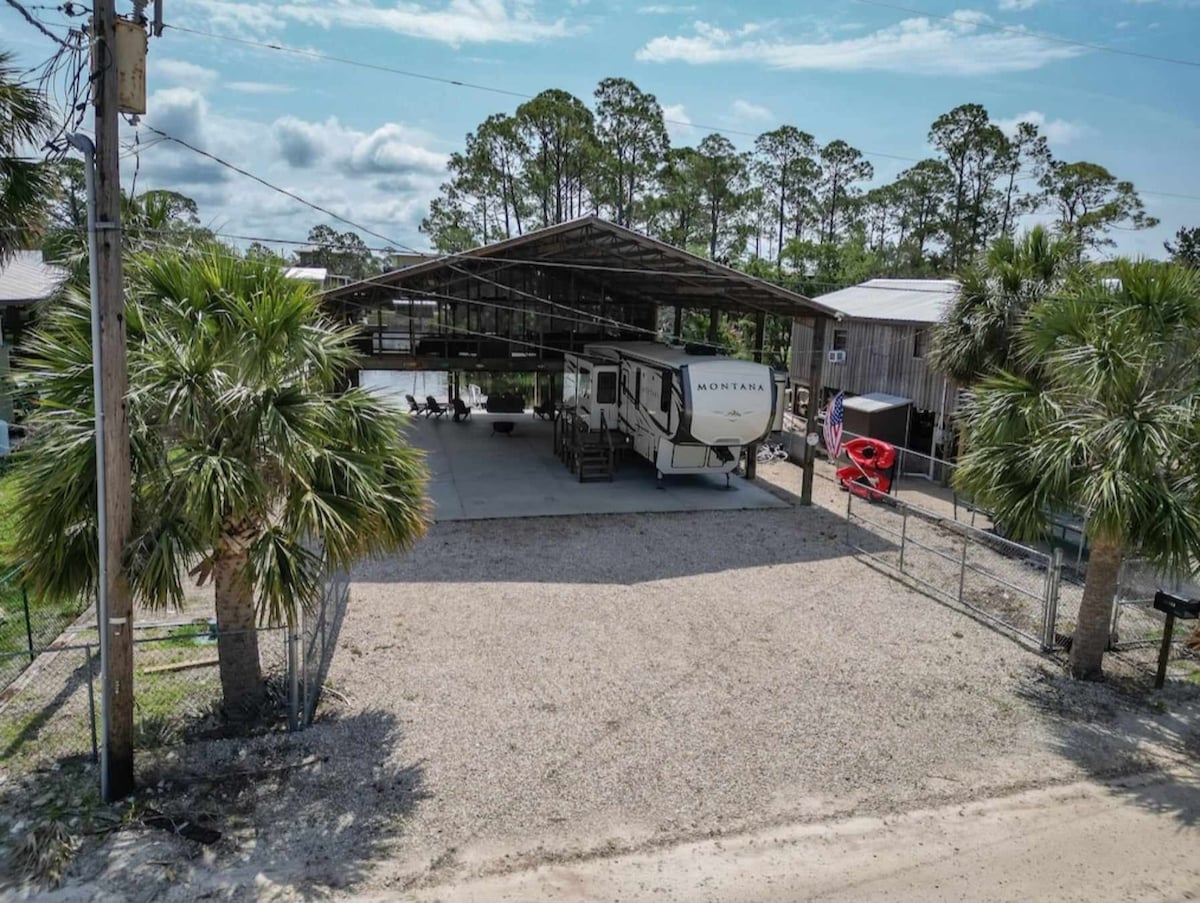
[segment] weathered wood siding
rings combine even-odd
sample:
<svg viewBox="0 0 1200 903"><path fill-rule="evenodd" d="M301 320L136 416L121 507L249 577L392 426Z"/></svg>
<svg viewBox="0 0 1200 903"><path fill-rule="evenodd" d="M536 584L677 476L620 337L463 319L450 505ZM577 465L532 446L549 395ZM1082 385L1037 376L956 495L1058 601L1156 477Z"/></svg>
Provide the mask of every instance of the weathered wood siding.
<svg viewBox="0 0 1200 903"><path fill-rule="evenodd" d="M857 395L880 392L913 399L915 409L936 412L940 409L945 386L943 377L928 366L926 358L913 356L918 330L929 330L930 325L859 319L846 319L829 325L826 331L822 370L824 384ZM807 386L813 329L807 322L796 320L793 326L790 373L794 383ZM842 330L846 332L846 362L838 364L830 363L827 355L835 348L835 335ZM945 392L945 412L948 417L956 408L957 395L952 384ZM928 349L928 334L924 347Z"/></svg>

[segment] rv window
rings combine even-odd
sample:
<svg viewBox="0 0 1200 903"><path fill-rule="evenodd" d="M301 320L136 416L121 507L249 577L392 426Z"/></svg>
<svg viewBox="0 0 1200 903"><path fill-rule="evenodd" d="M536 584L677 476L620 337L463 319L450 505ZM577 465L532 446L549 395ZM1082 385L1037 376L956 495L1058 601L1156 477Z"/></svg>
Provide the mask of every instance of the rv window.
<svg viewBox="0 0 1200 903"><path fill-rule="evenodd" d="M672 381L672 375L670 371L661 371L660 407L661 412L669 412L670 408Z"/></svg>
<svg viewBox="0 0 1200 903"><path fill-rule="evenodd" d="M591 372L588 370L581 370L579 374L579 380L578 395L579 399L589 399L591 386Z"/></svg>
<svg viewBox="0 0 1200 903"><path fill-rule="evenodd" d="M615 372L609 371L601 371L597 375L596 400L598 404L608 405L616 403L616 387L617 377Z"/></svg>
<svg viewBox="0 0 1200 903"><path fill-rule="evenodd" d="M635 369L635 380L634 397L636 403L640 404L641 400L641 378L642 374L640 366Z"/></svg>
<svg viewBox="0 0 1200 903"><path fill-rule="evenodd" d="M844 329L835 329L833 332L833 337L832 350L839 351L846 351L848 343L848 330Z"/></svg>

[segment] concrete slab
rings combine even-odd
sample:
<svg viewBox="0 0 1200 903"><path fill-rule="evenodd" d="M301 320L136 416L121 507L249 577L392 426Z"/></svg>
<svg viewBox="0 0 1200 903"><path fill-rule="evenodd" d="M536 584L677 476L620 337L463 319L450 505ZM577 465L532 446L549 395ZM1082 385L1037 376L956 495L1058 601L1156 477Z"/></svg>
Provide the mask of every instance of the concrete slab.
<svg viewBox="0 0 1200 903"><path fill-rule="evenodd" d="M612 483L580 483L553 454L553 426L529 415L473 413L467 422L454 423L447 416L439 419L413 418L409 440L426 451L432 478L429 487L436 521L592 514L785 508L788 504L752 482L733 476L728 490L722 477L698 476L667 476L663 489L657 488L653 466L631 455ZM516 424L512 435L493 434L492 421L508 420Z"/></svg>

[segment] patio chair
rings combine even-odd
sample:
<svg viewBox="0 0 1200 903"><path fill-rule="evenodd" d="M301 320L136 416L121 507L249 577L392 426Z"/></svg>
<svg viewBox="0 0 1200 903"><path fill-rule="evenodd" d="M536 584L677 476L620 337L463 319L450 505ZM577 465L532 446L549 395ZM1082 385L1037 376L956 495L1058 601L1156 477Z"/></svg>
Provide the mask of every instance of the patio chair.
<svg viewBox="0 0 1200 903"><path fill-rule="evenodd" d="M426 405L417 401L412 394L407 394L405 397L410 407L409 413L415 415L425 413L426 409Z"/></svg>
<svg viewBox="0 0 1200 903"><path fill-rule="evenodd" d="M427 418L431 415L439 418L451 410L446 406L442 405L432 396L427 396L425 414Z"/></svg>
<svg viewBox="0 0 1200 903"><path fill-rule="evenodd" d="M469 419L471 414L471 410L463 401L460 396L456 396L452 399L453 413L453 422L460 422Z"/></svg>

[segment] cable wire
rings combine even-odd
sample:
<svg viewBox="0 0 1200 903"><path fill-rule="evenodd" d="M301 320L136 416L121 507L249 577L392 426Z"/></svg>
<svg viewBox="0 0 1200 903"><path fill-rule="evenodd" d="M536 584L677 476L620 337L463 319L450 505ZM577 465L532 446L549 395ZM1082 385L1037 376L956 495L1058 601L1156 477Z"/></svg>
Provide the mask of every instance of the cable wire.
<svg viewBox="0 0 1200 903"><path fill-rule="evenodd" d="M1172 64L1200 68L1200 61L1152 54L1083 41L1028 29L1021 26L1011 26L974 20L966 20L955 16L935 13L881 0L854 0L859 3L903 12L923 17L942 20L961 25L965 24L975 27L1027 37L1032 37L1051 42L1102 52Z"/></svg>

